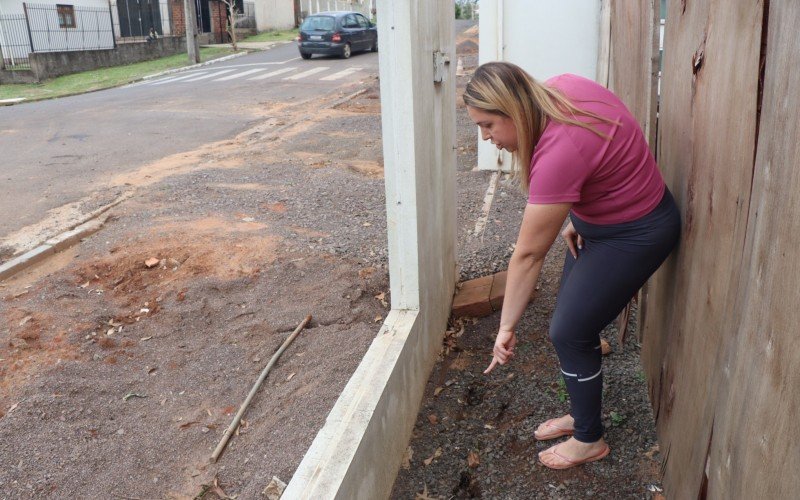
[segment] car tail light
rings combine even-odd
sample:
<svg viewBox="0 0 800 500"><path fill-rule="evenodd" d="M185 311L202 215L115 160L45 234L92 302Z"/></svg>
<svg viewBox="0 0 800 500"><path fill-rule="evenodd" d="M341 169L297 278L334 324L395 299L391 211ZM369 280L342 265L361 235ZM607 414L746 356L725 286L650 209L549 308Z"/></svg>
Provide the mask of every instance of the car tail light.
<svg viewBox="0 0 800 500"><path fill-rule="evenodd" d="M341 40L341 35L338 33L334 33L332 36L331 40L334 42L340 42Z"/></svg>

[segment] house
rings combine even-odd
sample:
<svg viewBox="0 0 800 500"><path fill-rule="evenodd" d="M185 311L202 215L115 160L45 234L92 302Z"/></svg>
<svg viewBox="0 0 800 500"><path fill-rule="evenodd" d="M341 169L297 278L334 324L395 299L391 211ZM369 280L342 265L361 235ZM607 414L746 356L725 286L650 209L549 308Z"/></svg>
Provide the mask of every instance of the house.
<svg viewBox="0 0 800 500"><path fill-rule="evenodd" d="M0 0L0 68L25 69L29 67L29 53L111 50L122 44L146 42L151 30L160 38L185 36L184 0L81 0L43 0L44 3L31 3L20 0ZM228 19L225 4L219 0L191 0L196 2L197 17L196 21L201 43L219 43L228 41L227 29ZM240 13L245 5L240 1Z"/></svg>

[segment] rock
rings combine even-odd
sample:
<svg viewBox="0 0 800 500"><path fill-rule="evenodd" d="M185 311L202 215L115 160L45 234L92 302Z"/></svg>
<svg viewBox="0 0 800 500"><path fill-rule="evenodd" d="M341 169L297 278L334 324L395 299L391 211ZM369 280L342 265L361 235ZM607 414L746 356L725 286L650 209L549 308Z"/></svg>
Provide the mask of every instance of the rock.
<svg viewBox="0 0 800 500"><path fill-rule="evenodd" d="M25 349L29 347L29 345L24 339L18 338L15 337L10 340L10 344L12 348L21 349Z"/></svg>
<svg viewBox="0 0 800 500"><path fill-rule="evenodd" d="M147 259L144 263L147 268L152 268L156 266L160 263L160 259L159 259L155 257L152 257Z"/></svg>

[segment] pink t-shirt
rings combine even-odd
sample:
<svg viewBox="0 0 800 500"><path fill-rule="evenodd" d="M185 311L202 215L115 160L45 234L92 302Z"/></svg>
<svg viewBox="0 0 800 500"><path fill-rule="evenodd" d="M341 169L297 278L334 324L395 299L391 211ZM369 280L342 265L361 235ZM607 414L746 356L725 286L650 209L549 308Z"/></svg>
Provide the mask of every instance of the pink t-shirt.
<svg viewBox="0 0 800 500"><path fill-rule="evenodd" d="M611 137L609 141L584 128L549 121L535 148L531 163L529 203L545 204L572 202L572 212L582 220L594 224L612 224L633 221L647 214L659 204L664 192L665 184L638 123L619 98L610 91L593 81L576 75L566 74L550 78L545 84L559 90L578 107L615 121L620 124L595 123L593 118L579 116L580 120L590 124L597 130Z"/></svg>

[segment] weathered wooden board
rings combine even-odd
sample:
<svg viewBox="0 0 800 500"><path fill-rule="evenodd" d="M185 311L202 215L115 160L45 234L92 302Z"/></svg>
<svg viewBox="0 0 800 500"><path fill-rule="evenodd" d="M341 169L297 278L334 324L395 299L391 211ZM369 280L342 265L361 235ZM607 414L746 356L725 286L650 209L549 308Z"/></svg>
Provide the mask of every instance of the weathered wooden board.
<svg viewBox="0 0 800 500"><path fill-rule="evenodd" d="M800 40L800 5L794 0L770 0L766 60L761 118L743 266L729 270L741 274L739 299L731 321L728 339L723 363L719 368L723 378L717 400L715 423L709 463L708 498L796 498L800 493L800 429L797 422L800 409L800 345L798 339L800 320L800 160Z"/></svg>
<svg viewBox="0 0 800 500"><path fill-rule="evenodd" d="M638 120L650 144L654 146L657 93L658 51L659 0L648 0L637 2L614 0L610 7L610 50L608 87L619 96Z"/></svg>
<svg viewBox="0 0 800 500"><path fill-rule="evenodd" d="M643 315L643 361L646 367L665 464L664 483L670 498L697 498L707 485L705 474L715 416L715 407L723 379L720 369L725 347L732 339L730 317L734 309L745 240L754 155L762 3L740 0L724 3L707 0L668 2L659 129L659 164L682 210L684 226L680 247L648 286Z"/></svg>

